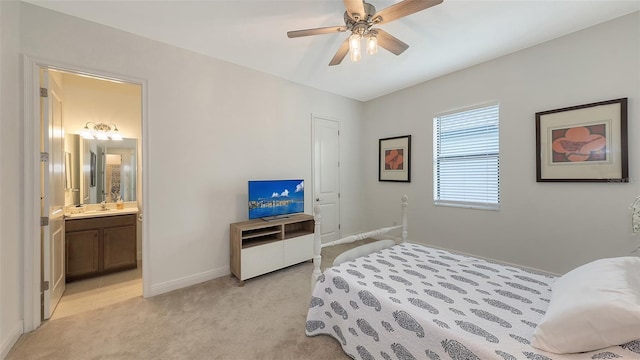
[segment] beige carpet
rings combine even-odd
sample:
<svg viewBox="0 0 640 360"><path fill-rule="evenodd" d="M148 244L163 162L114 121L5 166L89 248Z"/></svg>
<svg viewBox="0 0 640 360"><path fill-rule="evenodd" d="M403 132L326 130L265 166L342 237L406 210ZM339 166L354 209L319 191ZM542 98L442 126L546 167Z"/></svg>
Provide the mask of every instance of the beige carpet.
<svg viewBox="0 0 640 360"><path fill-rule="evenodd" d="M137 298L106 307L46 322L33 332L23 335L8 355L6 360L27 359L223 359L351 359L342 352L339 342L327 336L305 337L305 322L311 290L310 277L313 267L310 261L246 281L244 287L238 287L235 279L227 276L149 299ZM341 245L323 253L323 268L342 250L350 245Z"/></svg>

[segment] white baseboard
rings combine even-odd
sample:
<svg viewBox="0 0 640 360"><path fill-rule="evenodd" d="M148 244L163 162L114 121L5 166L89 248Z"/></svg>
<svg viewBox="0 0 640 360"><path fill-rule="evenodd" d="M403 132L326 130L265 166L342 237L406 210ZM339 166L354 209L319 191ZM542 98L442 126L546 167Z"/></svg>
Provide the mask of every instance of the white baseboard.
<svg viewBox="0 0 640 360"><path fill-rule="evenodd" d="M230 267L224 267L208 271L178 279L169 281L151 286L150 292L147 297L151 297L197 284L217 278L230 275Z"/></svg>
<svg viewBox="0 0 640 360"><path fill-rule="evenodd" d="M20 319L8 335L0 345L0 359L4 359L7 355L23 333L23 323Z"/></svg>

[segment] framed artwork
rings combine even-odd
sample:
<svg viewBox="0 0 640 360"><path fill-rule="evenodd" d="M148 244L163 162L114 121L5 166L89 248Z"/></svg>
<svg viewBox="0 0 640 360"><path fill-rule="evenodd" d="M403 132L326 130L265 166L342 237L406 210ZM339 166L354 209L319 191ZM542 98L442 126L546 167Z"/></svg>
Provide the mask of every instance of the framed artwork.
<svg viewBox="0 0 640 360"><path fill-rule="evenodd" d="M380 139L379 142L379 181L406 182L410 182L411 136L411 135Z"/></svg>
<svg viewBox="0 0 640 360"><path fill-rule="evenodd" d="M541 112L536 113L536 166L537 182L629 182L628 171L627 112L627 98L617 99Z"/></svg>

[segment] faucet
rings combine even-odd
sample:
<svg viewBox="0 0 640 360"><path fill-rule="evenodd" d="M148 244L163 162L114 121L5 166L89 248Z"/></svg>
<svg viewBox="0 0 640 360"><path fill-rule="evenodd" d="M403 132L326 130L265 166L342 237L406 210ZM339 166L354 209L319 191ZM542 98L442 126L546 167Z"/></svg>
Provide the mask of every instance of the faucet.
<svg viewBox="0 0 640 360"><path fill-rule="evenodd" d="M103 200L100 204L101 210L105 210L107 209L106 206L106 202Z"/></svg>

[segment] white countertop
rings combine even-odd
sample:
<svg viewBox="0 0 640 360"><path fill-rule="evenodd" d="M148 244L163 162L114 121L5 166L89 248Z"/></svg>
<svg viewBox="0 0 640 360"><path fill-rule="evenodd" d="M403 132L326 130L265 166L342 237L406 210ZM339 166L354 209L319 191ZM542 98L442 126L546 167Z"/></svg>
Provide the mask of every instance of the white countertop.
<svg viewBox="0 0 640 360"><path fill-rule="evenodd" d="M101 209L93 210L85 210L84 212L69 214L65 214L65 219L77 219L86 218L101 217L121 215L138 213L139 209L136 207L126 207L122 209L113 209L99 210Z"/></svg>

